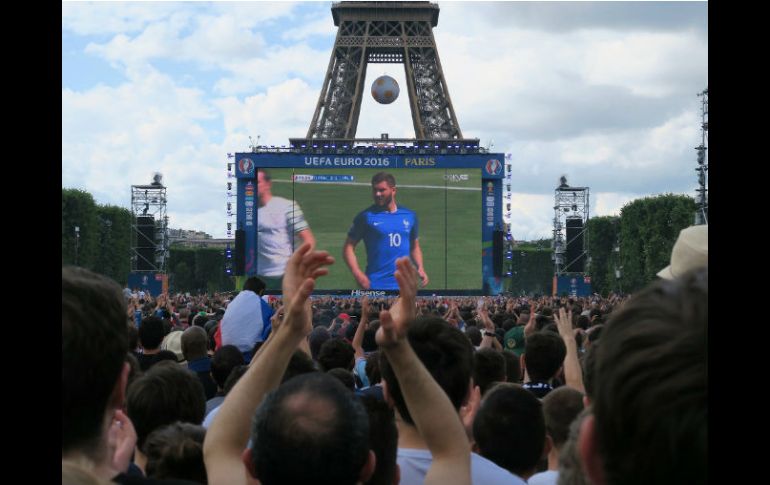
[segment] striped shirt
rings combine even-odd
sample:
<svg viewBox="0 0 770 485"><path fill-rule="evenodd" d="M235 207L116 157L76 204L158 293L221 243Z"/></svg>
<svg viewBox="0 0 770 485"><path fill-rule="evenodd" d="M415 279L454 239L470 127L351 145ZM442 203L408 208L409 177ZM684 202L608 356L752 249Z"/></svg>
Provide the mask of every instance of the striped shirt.
<svg viewBox="0 0 770 485"><path fill-rule="evenodd" d="M289 258L299 244L295 243L294 236L309 227L298 204L290 200L280 197L274 196L263 206L258 208L257 215L257 241L258 247L257 274L261 276L276 277L282 276Z"/></svg>

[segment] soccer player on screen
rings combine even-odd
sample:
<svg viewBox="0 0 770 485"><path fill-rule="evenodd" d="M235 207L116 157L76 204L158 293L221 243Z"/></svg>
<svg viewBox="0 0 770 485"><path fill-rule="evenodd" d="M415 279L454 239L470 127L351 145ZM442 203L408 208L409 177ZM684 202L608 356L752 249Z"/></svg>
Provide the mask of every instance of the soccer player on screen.
<svg viewBox="0 0 770 485"><path fill-rule="evenodd" d="M398 207L395 200L396 190L396 181L392 174L380 172L373 176L371 183L374 204L358 214L354 219L343 248L343 257L360 287L364 289L398 289L398 285L394 276L396 259L408 255L417 268L423 287L427 285L429 280L423 266L423 257L418 238L418 219L416 213L405 207ZM355 253L355 247L362 238L366 247L367 261L365 273L361 271Z"/></svg>
<svg viewBox="0 0 770 485"><path fill-rule="evenodd" d="M282 280L286 265L295 248L306 242L314 246L315 240L307 222L299 205L295 202L272 194L272 184L270 174L263 169L259 169L257 175L257 192L259 203L257 214L257 240L258 244L257 273L258 277L264 281L267 289L281 289ZM295 238L299 239L295 246Z"/></svg>

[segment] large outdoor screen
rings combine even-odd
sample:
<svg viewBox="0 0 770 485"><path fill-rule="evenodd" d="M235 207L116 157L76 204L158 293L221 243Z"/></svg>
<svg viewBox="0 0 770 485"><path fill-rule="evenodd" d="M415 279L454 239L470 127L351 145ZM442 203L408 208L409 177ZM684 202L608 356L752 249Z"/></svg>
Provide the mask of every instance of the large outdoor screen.
<svg viewBox="0 0 770 485"><path fill-rule="evenodd" d="M343 255L346 240L352 247L356 263L370 282L369 290L395 289L392 274L396 267L388 269L395 257L409 255L416 264L421 258L428 284L420 290L480 290L483 284L482 267L482 170L477 168L424 169L384 168L360 168L319 169L309 168L257 168L254 206L257 229L257 249L274 252L273 257L256 257L256 275L263 274L277 264L309 235L315 240L316 248L329 251L336 259L328 275L318 280L316 290L351 290L365 288L354 277ZM378 184L382 191L373 190L372 179L379 172L385 172L385 186ZM282 251L270 244L292 244ZM282 230L295 237L279 237ZM273 203L263 204L263 198L273 199ZM389 186L395 180L395 189Z"/></svg>
<svg viewBox="0 0 770 485"><path fill-rule="evenodd" d="M235 259L235 274L246 277L257 276L266 281L268 293L279 292L287 261L302 241L313 241L316 248L328 250L337 260L329 275L318 280L316 293L359 295L365 290L395 294L398 290L394 275L396 258L409 256L421 275L420 294L497 294L502 291L501 244L492 244L503 235L502 204L503 154L473 151L471 147L407 147L344 147L340 150L326 146L308 151L272 149L231 155L237 186L237 199Z"/></svg>

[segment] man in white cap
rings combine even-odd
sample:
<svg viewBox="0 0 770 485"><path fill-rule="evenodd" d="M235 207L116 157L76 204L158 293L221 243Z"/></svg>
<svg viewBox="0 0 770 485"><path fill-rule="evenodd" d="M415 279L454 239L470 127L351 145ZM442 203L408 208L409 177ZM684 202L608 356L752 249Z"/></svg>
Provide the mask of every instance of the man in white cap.
<svg viewBox="0 0 770 485"><path fill-rule="evenodd" d="M708 225L697 225L688 227L680 231L680 233L672 249L671 264L656 274L663 279L674 279L693 269L704 267L708 267Z"/></svg>

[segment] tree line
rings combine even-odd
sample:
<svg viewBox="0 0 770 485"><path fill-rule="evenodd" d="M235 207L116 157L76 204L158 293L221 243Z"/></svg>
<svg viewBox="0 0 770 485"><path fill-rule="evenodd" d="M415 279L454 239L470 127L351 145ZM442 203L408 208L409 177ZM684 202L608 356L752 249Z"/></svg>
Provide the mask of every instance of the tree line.
<svg viewBox="0 0 770 485"><path fill-rule="evenodd" d="M681 230L694 224L696 202L690 196L668 194L642 198L630 202L621 209L620 216L606 216L589 218L587 225L590 264L585 272L590 276L593 290L605 296L611 292L631 293L640 289L657 278L657 272L669 264L672 248ZM512 276L510 282L510 291L515 294L551 294L553 271L552 249L549 244L541 244L530 243L521 245L513 250L511 262Z"/></svg>
<svg viewBox="0 0 770 485"><path fill-rule="evenodd" d="M62 265L77 265L105 275L122 285L126 285L131 268L131 234L133 218L130 210L117 206L96 204L91 194L83 190L62 188ZM224 250L217 248L185 248L171 247L167 267L171 292L204 292L229 291L234 288L234 279L224 274Z"/></svg>

